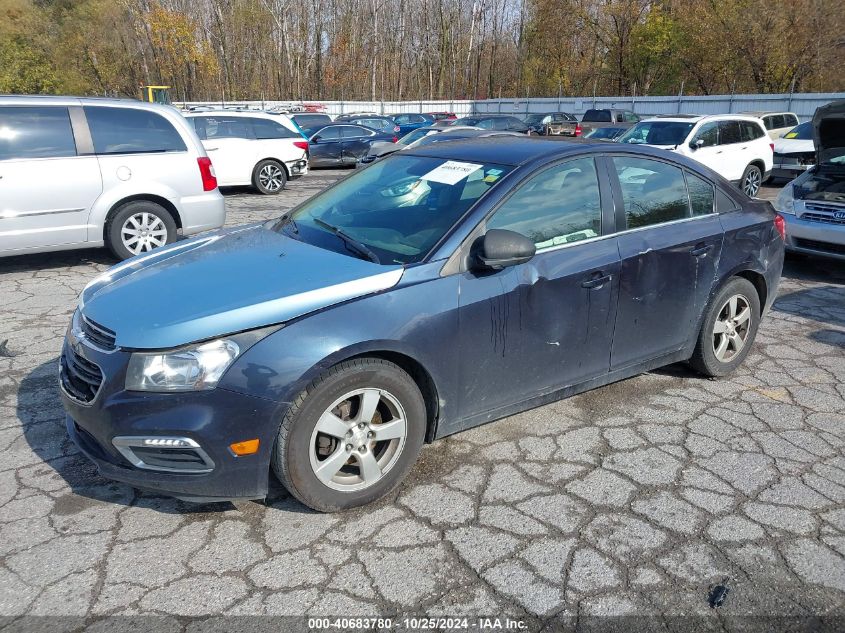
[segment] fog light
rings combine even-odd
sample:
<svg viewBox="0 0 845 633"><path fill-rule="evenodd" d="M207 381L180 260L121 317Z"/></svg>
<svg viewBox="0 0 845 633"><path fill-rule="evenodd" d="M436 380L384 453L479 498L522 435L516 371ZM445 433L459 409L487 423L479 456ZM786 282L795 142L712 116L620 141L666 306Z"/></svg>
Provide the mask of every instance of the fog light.
<svg viewBox="0 0 845 633"><path fill-rule="evenodd" d="M232 443L229 448L235 456L242 456L254 454L258 452L260 441L258 438Z"/></svg>

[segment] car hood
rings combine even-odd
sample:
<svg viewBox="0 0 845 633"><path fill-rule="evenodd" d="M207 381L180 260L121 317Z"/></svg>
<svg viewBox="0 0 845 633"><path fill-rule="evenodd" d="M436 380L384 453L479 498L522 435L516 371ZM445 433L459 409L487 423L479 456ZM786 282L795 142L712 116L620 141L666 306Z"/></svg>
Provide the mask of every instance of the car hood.
<svg viewBox="0 0 845 633"><path fill-rule="evenodd" d="M816 149L816 159L818 164L829 162L836 158L845 157L845 100L832 102L817 109L813 117L813 138Z"/></svg>
<svg viewBox="0 0 845 633"><path fill-rule="evenodd" d="M803 153L810 153L814 152L815 147L812 139L795 139L779 138L774 141L774 152L780 154Z"/></svg>
<svg viewBox="0 0 845 633"><path fill-rule="evenodd" d="M404 269L397 265L385 266L322 249L293 239L260 225L251 225L181 242L129 260L110 269L89 283L80 297L80 306L85 316L116 333L116 344L124 348L147 349L169 348L222 335L280 323L325 307L393 287L400 279Z"/></svg>

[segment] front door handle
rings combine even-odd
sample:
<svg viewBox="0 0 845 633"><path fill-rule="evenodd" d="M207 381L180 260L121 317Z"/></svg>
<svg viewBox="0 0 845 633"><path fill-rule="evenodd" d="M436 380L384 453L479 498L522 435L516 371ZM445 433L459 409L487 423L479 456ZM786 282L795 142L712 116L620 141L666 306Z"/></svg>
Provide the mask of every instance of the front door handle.
<svg viewBox="0 0 845 633"><path fill-rule="evenodd" d="M215 147L213 148L206 148L207 152L216 151L220 148Z"/></svg>
<svg viewBox="0 0 845 633"><path fill-rule="evenodd" d="M611 281L611 275L598 272L581 282L581 287L589 289L596 289Z"/></svg>
<svg viewBox="0 0 845 633"><path fill-rule="evenodd" d="M694 257L701 257L705 255L712 250L713 246L712 244L699 243L689 251Z"/></svg>

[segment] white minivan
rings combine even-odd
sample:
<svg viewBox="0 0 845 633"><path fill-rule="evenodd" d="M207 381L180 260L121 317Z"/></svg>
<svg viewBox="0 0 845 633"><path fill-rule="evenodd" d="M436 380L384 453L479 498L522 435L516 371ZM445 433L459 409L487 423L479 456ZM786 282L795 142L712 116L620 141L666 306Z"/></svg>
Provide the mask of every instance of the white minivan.
<svg viewBox="0 0 845 633"><path fill-rule="evenodd" d="M276 194L283 190L288 180L306 174L308 169L308 142L286 115L251 111L219 111L191 112L184 114L192 124L213 160L220 186L251 185L262 194Z"/></svg>
<svg viewBox="0 0 845 633"><path fill-rule="evenodd" d="M731 115L676 115L655 117L642 120L619 138L619 143L644 144L673 151L695 159L738 186L749 196L756 197L763 181L768 178L773 166L773 153L774 145L760 119L751 116Z"/></svg>
<svg viewBox="0 0 845 633"><path fill-rule="evenodd" d="M210 161L199 139L178 111L170 106L114 99L30 96L0 96L0 256L90 247L107 246L121 260L175 241L180 233L187 235L223 226L226 210Z"/></svg>

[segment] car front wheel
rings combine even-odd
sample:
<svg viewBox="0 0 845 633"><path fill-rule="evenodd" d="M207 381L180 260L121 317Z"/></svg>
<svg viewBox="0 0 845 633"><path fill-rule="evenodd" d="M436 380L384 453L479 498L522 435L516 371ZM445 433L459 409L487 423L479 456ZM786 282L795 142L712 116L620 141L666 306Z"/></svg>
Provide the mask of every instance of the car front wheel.
<svg viewBox="0 0 845 633"><path fill-rule="evenodd" d="M382 359L362 358L339 364L316 379L292 403L282 422L272 459L274 473L290 493L304 504L318 511L329 512L364 505L382 497L398 486L415 461L423 443L426 425L426 407L419 389L411 377L398 366Z"/></svg>
<svg viewBox="0 0 845 633"><path fill-rule="evenodd" d="M697 371L707 376L718 377L730 374L742 363L749 353L759 326L761 310L758 294L753 284L745 278L735 277L729 280L712 301L704 320L690 364Z"/></svg>
<svg viewBox="0 0 845 633"><path fill-rule="evenodd" d="M254 169L252 182L255 188L261 193L267 195L277 194L284 189L287 181L287 175L284 166L277 162L276 160L261 160Z"/></svg>

